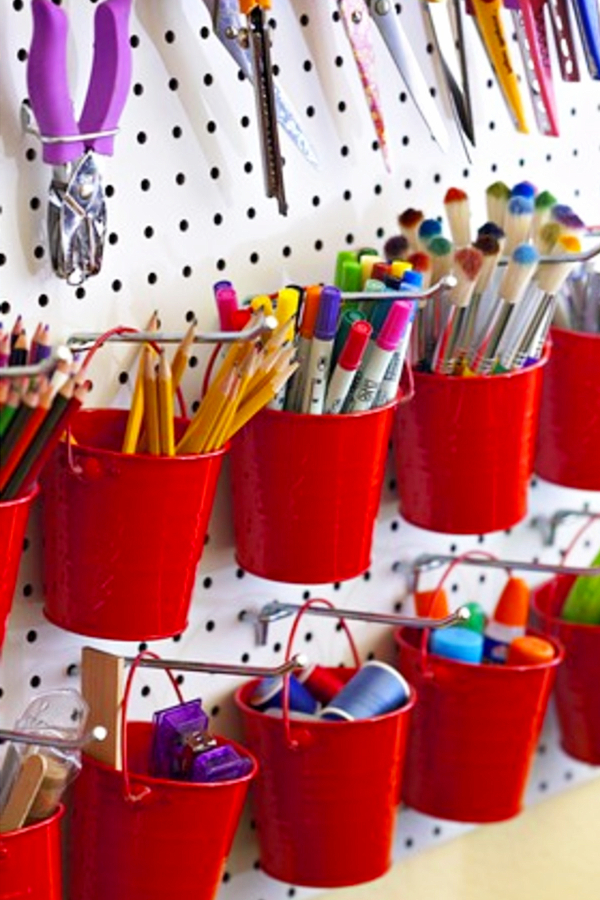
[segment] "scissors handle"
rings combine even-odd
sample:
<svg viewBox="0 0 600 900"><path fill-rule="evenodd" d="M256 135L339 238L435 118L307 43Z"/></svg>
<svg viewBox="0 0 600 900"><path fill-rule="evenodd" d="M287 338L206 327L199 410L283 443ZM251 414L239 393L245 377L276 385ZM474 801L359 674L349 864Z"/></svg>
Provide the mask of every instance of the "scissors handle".
<svg viewBox="0 0 600 900"><path fill-rule="evenodd" d="M90 80L78 128L82 134L107 131L116 129L129 92L132 69L132 54L129 39L129 19L132 0L106 0L96 8L94 23L94 54ZM114 149L114 135L94 138L87 143L87 148L104 155L112 156Z"/></svg>
<svg viewBox="0 0 600 900"><path fill-rule="evenodd" d="M32 0L33 36L28 56L27 71L27 85L30 102L42 136L57 137L78 135L79 129L74 114L69 90L66 60L68 21L65 11L48 0ZM43 161L52 165L60 165L77 159L85 151L82 141L72 141L68 143L43 144Z"/></svg>

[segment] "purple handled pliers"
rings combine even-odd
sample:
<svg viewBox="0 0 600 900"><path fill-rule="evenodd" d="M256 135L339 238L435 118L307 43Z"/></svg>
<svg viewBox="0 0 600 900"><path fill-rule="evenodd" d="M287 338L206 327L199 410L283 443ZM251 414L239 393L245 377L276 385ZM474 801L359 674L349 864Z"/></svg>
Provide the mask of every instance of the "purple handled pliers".
<svg viewBox="0 0 600 900"><path fill-rule="evenodd" d="M106 229L106 207L102 181L95 154L112 155L119 121L130 87L132 63L128 29L131 0L104 0L96 9L94 23L94 51L91 75L80 119L76 120L68 85L67 64L68 19L64 10L49 0L32 0L33 34L27 65L27 83L30 104L38 125L43 146L43 160L54 167L49 193L48 216L48 238L53 269L57 275L73 284L79 284L100 270Z"/></svg>

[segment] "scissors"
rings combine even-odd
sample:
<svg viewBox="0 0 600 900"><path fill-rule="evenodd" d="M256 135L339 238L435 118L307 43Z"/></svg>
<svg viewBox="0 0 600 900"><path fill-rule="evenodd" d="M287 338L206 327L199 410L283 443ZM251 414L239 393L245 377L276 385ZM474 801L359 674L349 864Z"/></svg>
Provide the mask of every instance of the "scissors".
<svg viewBox="0 0 600 900"><path fill-rule="evenodd" d="M204 0L212 20L213 31L234 60L246 78L252 83L253 75L252 60L248 49L243 42L244 28L240 14L238 0ZM317 156L301 126L297 115L289 99L274 81L273 86L277 121L306 159L314 166L318 166Z"/></svg>
<svg viewBox="0 0 600 900"><path fill-rule="evenodd" d="M81 284L87 277L98 273L101 267L106 226L106 202L96 154L112 157L119 119L125 104L131 80L132 63L128 29L131 0L104 0L96 9L94 20L94 51L91 74L80 118L76 120L69 91L67 69L68 20L64 10L49 0L32 0L33 34L27 65L27 84L30 104L39 128L43 149L43 160L53 167L47 214L49 247L53 269L57 275L72 284Z"/></svg>

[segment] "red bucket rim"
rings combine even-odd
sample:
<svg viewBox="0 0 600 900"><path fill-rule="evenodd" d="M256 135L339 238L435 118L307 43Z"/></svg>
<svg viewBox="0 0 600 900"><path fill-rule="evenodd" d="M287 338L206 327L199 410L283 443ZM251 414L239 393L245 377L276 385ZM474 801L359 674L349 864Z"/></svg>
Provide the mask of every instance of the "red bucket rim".
<svg viewBox="0 0 600 900"><path fill-rule="evenodd" d="M580 331L575 329L563 328L556 326L552 326L550 332L550 337L555 333L562 335L567 335L575 340L579 340L583 342L596 342L600 340L600 334Z"/></svg>
<svg viewBox="0 0 600 900"><path fill-rule="evenodd" d="M259 765L255 756L244 746L233 740L218 735L225 743L242 752L252 763L252 769L244 775L234 779L229 779L216 782L196 782L178 781L140 774L130 770L129 774L130 782L157 787L167 787L174 790L205 789L215 789L238 785L252 780L258 772ZM90 756L84 752L83 756L87 765L118 776L123 776L123 771ZM127 726L142 725L151 728L151 722L135 721L127 722Z"/></svg>
<svg viewBox="0 0 600 900"><path fill-rule="evenodd" d="M377 415L395 409L403 403L403 398L400 397L387 403L380 407L349 413L341 413L333 415L317 415L306 413L299 413L287 410L279 410L264 408L256 415L267 418L276 417L283 420L293 418L294 421L298 421L309 420L315 423L317 422L344 421L361 419Z"/></svg>
<svg viewBox="0 0 600 900"><path fill-rule="evenodd" d="M11 831L0 834L0 846L3 840L14 837L25 837L27 834L47 828L55 822L62 819L66 810L64 804L60 803L53 814L43 819Z"/></svg>
<svg viewBox="0 0 600 900"><path fill-rule="evenodd" d="M222 456L228 451L230 446L229 442L222 447L205 453L197 454L181 454L172 456L143 454L125 454L120 451L94 447L93 445L78 442L73 445L73 450L85 456L89 455L131 460L141 458L145 461L154 461L158 460L174 462L193 461L215 458ZM118 414L122 416L128 415L128 410L103 408L86 408L78 411L73 421L73 426L77 419L99 413ZM182 421L181 417L176 417L175 422Z"/></svg>
<svg viewBox="0 0 600 900"><path fill-rule="evenodd" d="M35 498L39 492L40 488L37 482L26 494L17 496L16 498L8 500L0 501L0 510L17 506L23 504L27 504Z"/></svg>
<svg viewBox="0 0 600 900"><path fill-rule="evenodd" d="M546 587L555 583L560 576L555 576L532 589L530 602L533 609L540 618L546 620L556 627L577 631L590 631L600 628L600 624L571 622L556 615L540 608L538 602L539 592Z"/></svg>
<svg viewBox="0 0 600 900"><path fill-rule="evenodd" d="M409 696L407 701L403 706L384 714L363 719L357 719L349 721L331 720L325 720L318 718L297 720L293 719L293 711L290 711L290 724L299 727L317 728L321 730L348 728L356 726L364 726L365 723L379 721L388 720L410 711L415 706L417 699L417 693L415 688L409 683ZM245 713L249 713L253 718L268 719L284 728L284 719L273 717L253 707L246 701L245 696L258 683L259 679L253 680L237 688L234 694L234 701L238 708Z"/></svg>
<svg viewBox="0 0 600 900"><path fill-rule="evenodd" d="M528 629L527 634L542 637L551 643L556 654L551 661L530 664L510 665L505 663L491 666L483 666L487 670L498 672L511 673L519 671L529 671L547 669L558 666L564 660L565 650L561 642L557 640L552 636L542 633L534 629ZM483 664L469 663L432 654L427 651L423 654L424 659L440 660L451 669L481 668ZM419 636L419 631L409 626L402 626L394 629L394 640L398 647L407 647L419 654L420 649L405 638L403 632L414 632Z"/></svg>

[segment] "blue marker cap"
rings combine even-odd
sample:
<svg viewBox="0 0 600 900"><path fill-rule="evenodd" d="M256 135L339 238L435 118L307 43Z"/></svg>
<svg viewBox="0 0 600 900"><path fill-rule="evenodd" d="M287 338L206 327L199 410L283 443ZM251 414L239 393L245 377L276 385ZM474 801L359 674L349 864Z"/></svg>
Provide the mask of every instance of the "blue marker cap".
<svg viewBox="0 0 600 900"><path fill-rule="evenodd" d="M314 336L321 340L332 340L335 335L341 302L341 293L339 289L331 286L326 286L322 289L319 302L319 306L314 331Z"/></svg>
<svg viewBox="0 0 600 900"><path fill-rule="evenodd" d="M418 229L418 237L425 242L442 234L442 225L437 219L425 219L420 225Z"/></svg>
<svg viewBox="0 0 600 900"><path fill-rule="evenodd" d="M408 270L402 274L401 287L412 287L420 289L423 285L423 273L413 270Z"/></svg>
<svg viewBox="0 0 600 900"><path fill-rule="evenodd" d="M534 202L532 198L517 195L512 197L509 201L508 206L508 213L516 216L533 214L534 210Z"/></svg>
<svg viewBox="0 0 600 900"><path fill-rule="evenodd" d="M432 630L429 640L429 649L430 653L463 662L476 664L482 662L484 638L482 634L460 627L451 627L447 628Z"/></svg>
<svg viewBox="0 0 600 900"><path fill-rule="evenodd" d="M535 187L530 181L526 181L516 184L511 191L511 197L519 196L534 199L537 192Z"/></svg>

